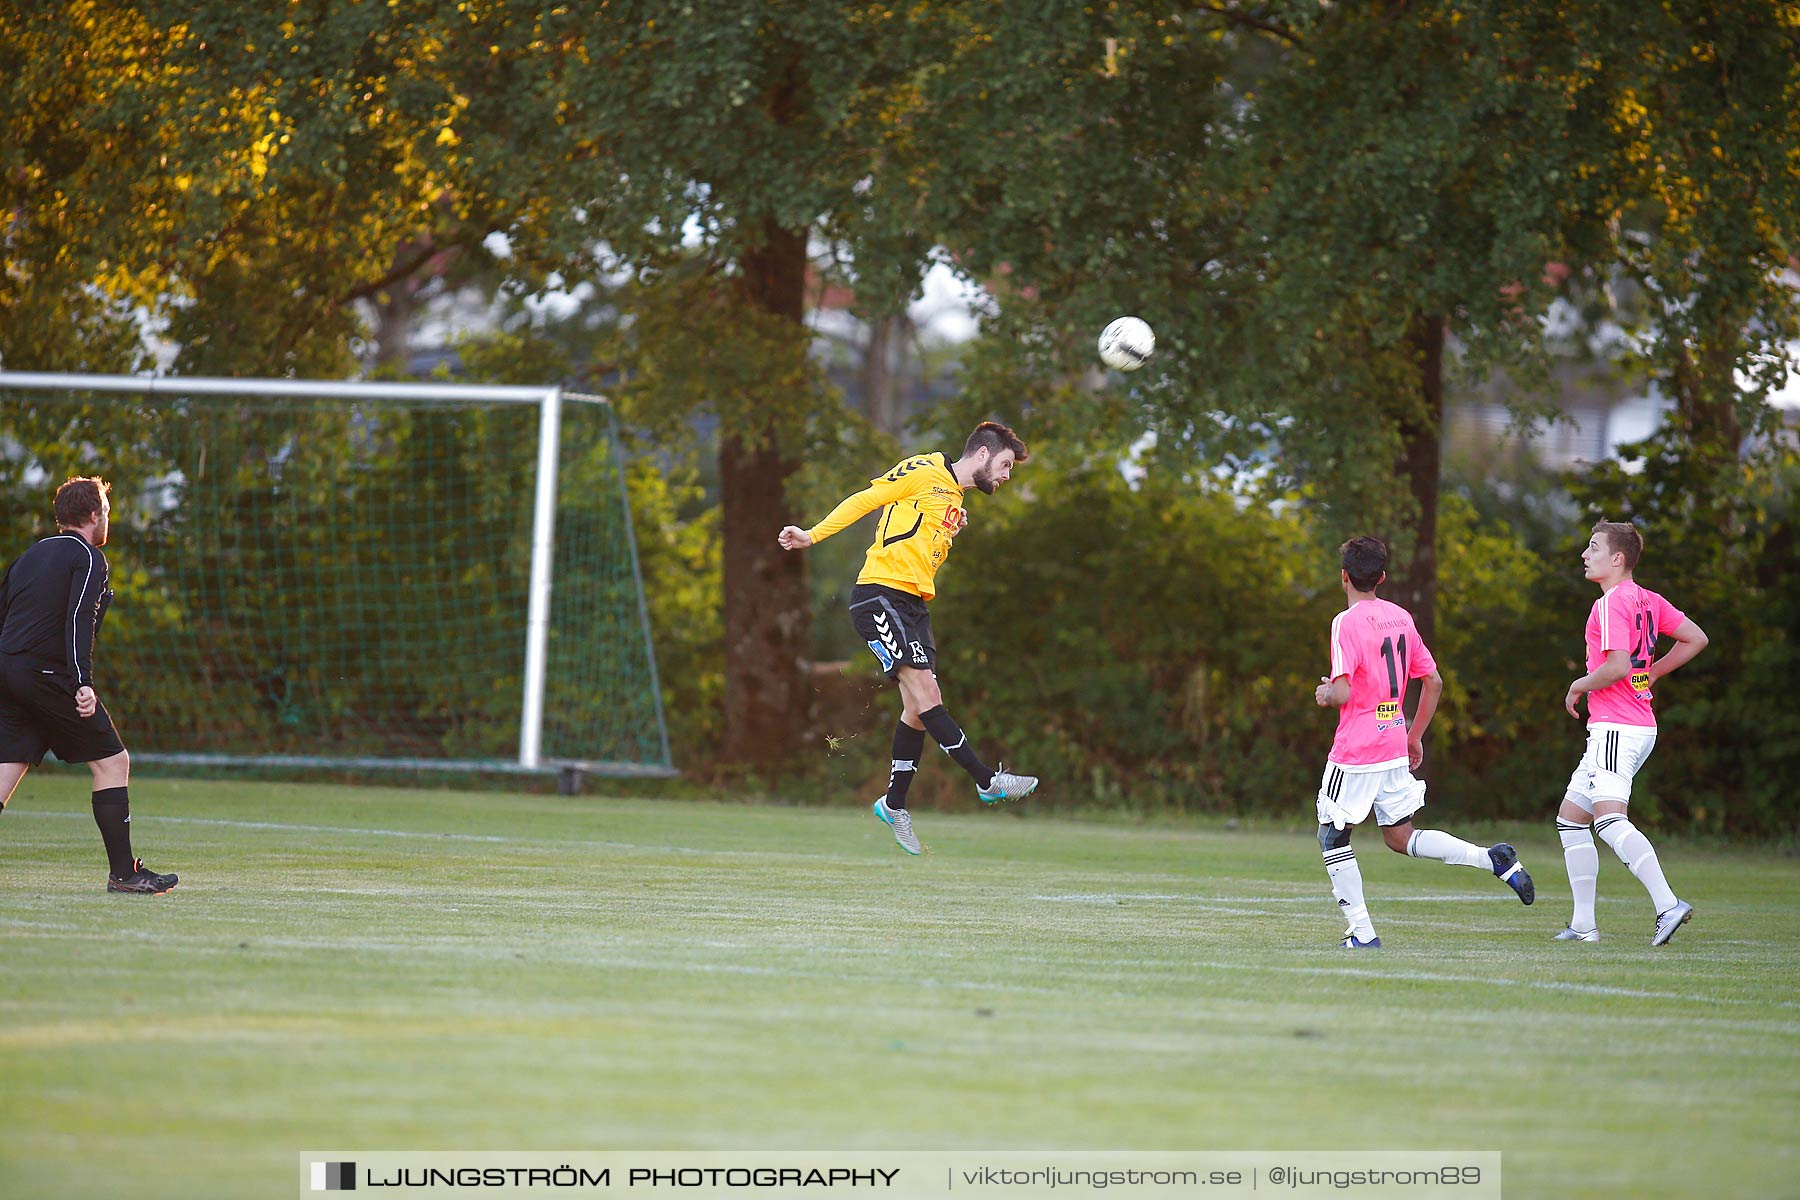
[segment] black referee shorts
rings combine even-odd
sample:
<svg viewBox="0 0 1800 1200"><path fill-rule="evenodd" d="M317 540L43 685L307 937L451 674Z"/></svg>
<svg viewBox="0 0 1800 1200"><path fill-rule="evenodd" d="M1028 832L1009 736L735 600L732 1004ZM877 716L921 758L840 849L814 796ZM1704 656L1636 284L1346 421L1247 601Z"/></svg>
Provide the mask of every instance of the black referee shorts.
<svg viewBox="0 0 1800 1200"><path fill-rule="evenodd" d="M64 672L45 669L14 656L0 655L0 762L40 765L47 748L65 763L92 762L118 754L125 750L107 710L99 703L92 717L77 716L74 679Z"/></svg>
<svg viewBox="0 0 1800 1200"><path fill-rule="evenodd" d="M867 644L888 677L895 678L900 667L911 667L928 671L935 670L935 646L926 602L919 596L880 585L859 583L852 590L849 610L856 632Z"/></svg>

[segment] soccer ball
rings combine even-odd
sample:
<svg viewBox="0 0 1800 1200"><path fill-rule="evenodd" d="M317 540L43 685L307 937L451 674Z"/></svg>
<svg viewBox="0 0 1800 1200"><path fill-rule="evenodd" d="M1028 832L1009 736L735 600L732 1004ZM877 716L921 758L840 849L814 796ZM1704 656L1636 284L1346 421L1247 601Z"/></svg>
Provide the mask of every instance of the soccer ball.
<svg viewBox="0 0 1800 1200"><path fill-rule="evenodd" d="M1099 356L1107 366L1123 371L1132 371L1142 366L1154 351L1155 337L1151 327L1143 320L1134 316L1124 316L1111 321L1101 333L1098 343Z"/></svg>

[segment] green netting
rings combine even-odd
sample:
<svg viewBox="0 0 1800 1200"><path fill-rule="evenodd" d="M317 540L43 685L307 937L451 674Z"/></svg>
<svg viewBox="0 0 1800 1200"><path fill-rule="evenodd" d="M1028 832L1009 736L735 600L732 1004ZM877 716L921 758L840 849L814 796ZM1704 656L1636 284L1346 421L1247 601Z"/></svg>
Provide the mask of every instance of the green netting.
<svg viewBox="0 0 1800 1200"><path fill-rule="evenodd" d="M98 688L134 755L502 764L519 761L540 406L528 403L448 403L396 398L313 399L167 394L148 396L8 389L0 382L0 484L7 498L6 560L52 530L51 496L69 474L102 474L114 483L110 559L115 597L95 657ZM544 758L651 772L668 768L668 752L609 407L568 399L562 413L541 751Z"/></svg>

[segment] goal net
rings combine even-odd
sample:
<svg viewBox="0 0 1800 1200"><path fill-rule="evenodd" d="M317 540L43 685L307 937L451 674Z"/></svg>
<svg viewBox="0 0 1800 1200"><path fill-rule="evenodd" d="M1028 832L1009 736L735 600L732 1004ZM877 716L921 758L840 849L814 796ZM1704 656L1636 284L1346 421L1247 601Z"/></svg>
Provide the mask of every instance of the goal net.
<svg viewBox="0 0 1800 1200"><path fill-rule="evenodd" d="M97 687L135 760L203 764L671 774L668 745L612 413L605 401L540 388L0 374L0 487L6 494L5 561L53 530L52 491L68 475L102 475L112 483L111 584L114 594L94 656Z"/></svg>

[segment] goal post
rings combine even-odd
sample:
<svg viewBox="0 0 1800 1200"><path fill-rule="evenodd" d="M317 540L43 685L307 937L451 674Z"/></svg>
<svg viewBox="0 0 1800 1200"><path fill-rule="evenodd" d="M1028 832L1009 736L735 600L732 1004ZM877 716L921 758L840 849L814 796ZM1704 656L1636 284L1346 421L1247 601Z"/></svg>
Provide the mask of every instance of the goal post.
<svg viewBox="0 0 1800 1200"><path fill-rule="evenodd" d="M67 474L103 474L113 485L112 604L96 656L97 685L136 760L208 767L257 766L670 776L673 771L614 415L604 398L542 387L0 372L0 489L7 493L6 560L51 530L50 493Z"/></svg>

